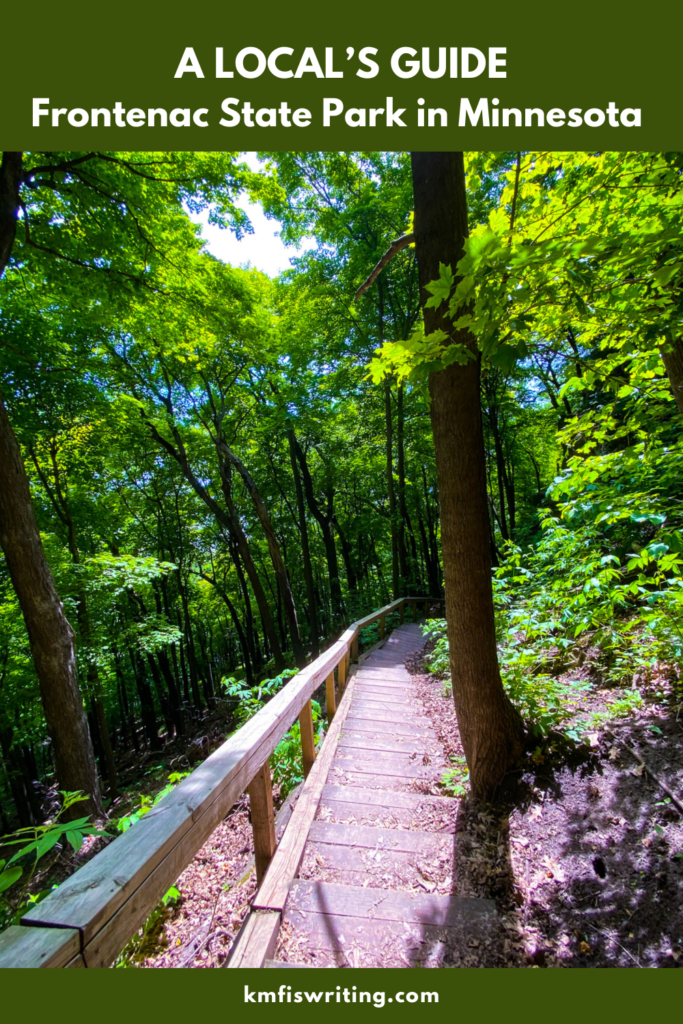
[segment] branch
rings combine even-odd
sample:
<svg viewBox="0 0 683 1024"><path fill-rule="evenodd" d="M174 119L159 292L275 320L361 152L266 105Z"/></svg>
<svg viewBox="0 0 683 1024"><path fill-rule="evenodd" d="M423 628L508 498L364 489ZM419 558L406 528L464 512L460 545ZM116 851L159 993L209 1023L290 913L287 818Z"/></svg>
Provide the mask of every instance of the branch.
<svg viewBox="0 0 683 1024"><path fill-rule="evenodd" d="M410 233L402 236L392 242L389 248L384 254L376 265L367 279L359 288L354 297L354 301L357 301L374 282L377 278L384 268L397 253L414 242L414 234Z"/></svg>

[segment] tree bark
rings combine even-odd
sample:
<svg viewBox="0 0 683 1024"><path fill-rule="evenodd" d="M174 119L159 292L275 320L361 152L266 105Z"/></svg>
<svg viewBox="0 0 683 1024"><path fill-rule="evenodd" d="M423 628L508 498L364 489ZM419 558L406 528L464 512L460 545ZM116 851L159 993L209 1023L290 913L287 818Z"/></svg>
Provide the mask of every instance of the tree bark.
<svg viewBox="0 0 683 1024"><path fill-rule="evenodd" d="M219 445L221 454L237 469L253 502L266 538L277 581L292 642L292 648L297 666L302 669L306 663L305 651L300 638L296 608L289 580L273 525L259 491L247 468L222 440Z"/></svg>
<svg viewBox="0 0 683 1024"><path fill-rule="evenodd" d="M301 469L306 499L309 509L320 525L325 548L332 605L333 618L339 619L343 613L343 603L336 547L331 526L334 516L332 493L328 490L328 507L327 514L323 513L315 496L312 479L306 457L299 443L295 440L295 452Z"/></svg>
<svg viewBox="0 0 683 1024"><path fill-rule="evenodd" d="M299 526L301 538L304 574L309 612L309 636L313 658L317 657L319 653L319 631L317 619L316 599L305 510L305 504L301 478L296 456L296 443L294 431L290 428L287 432L291 465L295 488Z"/></svg>
<svg viewBox="0 0 683 1024"><path fill-rule="evenodd" d="M42 703L48 730L53 745L56 770L60 788L69 791L82 790L88 797L87 803L77 805L87 813L99 815L103 813L92 745L77 679L73 630L67 620L43 549L31 499L29 484L17 441L12 430L3 400L0 394L0 541L26 626L33 659L39 681Z"/></svg>
<svg viewBox="0 0 683 1024"><path fill-rule="evenodd" d="M660 351L679 414L683 415L683 340L679 338L674 338L672 333L670 333L665 344L660 347Z"/></svg>
<svg viewBox="0 0 683 1024"><path fill-rule="evenodd" d="M415 241L426 334L443 329L453 342L466 346L473 356L465 365L455 363L429 376L430 414L434 438L441 517L441 530L452 685L458 724L470 772L473 796L487 800L523 750L523 729L521 718L504 694L497 658L492 588L484 448L480 396L480 360L475 339L465 330L455 332L444 305L426 309L427 284L439 277L439 262L456 269L468 231L463 154L459 153L411 153L415 204Z"/></svg>
<svg viewBox="0 0 683 1024"><path fill-rule="evenodd" d="M406 531L409 525L406 502L406 487L404 441L404 389L403 382L399 381L397 388L397 459L398 481L398 535L397 539L398 547L399 571L402 595L409 593L409 580L408 563L406 547Z"/></svg>

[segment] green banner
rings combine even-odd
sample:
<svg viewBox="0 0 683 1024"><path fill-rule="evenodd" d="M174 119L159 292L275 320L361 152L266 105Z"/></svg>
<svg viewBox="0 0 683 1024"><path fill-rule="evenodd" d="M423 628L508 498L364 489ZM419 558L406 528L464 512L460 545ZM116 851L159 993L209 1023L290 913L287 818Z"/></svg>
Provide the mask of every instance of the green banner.
<svg viewBox="0 0 683 1024"><path fill-rule="evenodd" d="M351 3L334 10L317 3L238 5L205 3L197 7L122 2L111 8L76 2L66 8L39 0L30 8L30 24L18 22L3 55L4 87L0 100L3 146L11 149L226 150L443 150L466 149L507 150L675 150L683 147L678 59L682 21L680 4L665 0L651 17L630 18L624 6L580 1L560 10L535 0L513 8L496 0L480 6L402 7Z"/></svg>

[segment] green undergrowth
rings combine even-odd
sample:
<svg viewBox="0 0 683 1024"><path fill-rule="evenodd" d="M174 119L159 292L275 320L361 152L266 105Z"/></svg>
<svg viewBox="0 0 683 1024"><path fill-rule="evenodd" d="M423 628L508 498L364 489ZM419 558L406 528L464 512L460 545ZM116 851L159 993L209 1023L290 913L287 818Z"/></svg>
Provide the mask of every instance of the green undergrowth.
<svg viewBox="0 0 683 1024"><path fill-rule="evenodd" d="M74 805L87 799L81 792L61 791L62 802L60 809L52 819L44 824L21 828L10 834L0 837L0 848L5 856L0 862L0 931L19 922L24 915L53 891L58 886L52 885L37 892L30 892L31 885L40 863L51 852L67 843L75 853L79 852L87 835L105 835L93 825L89 816L64 821L63 817Z"/></svg>
<svg viewBox="0 0 683 1024"><path fill-rule="evenodd" d="M233 713L241 726L260 711L286 684L297 673L297 669L287 669L280 675L251 687L244 682L233 678L225 678L220 682L225 696L233 705ZM303 763L301 747L300 726L297 720L293 725L275 750L270 760L273 782L280 787L279 794L282 801L303 779ZM322 736L322 719L320 705L315 701L311 701L316 746L320 743Z"/></svg>

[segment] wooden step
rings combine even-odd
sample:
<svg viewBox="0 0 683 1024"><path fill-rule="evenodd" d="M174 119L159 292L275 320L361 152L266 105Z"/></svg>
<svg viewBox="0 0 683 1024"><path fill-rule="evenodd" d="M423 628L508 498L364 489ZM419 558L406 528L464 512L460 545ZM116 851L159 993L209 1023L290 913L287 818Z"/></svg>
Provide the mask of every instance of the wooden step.
<svg viewBox="0 0 683 1024"><path fill-rule="evenodd" d="M433 730L430 720L424 716L400 715L394 713L390 720L381 710L377 713L357 711L357 706L354 701L353 713L348 716L346 720L345 728L357 731L387 733L393 735L421 735L425 733L433 734Z"/></svg>
<svg viewBox="0 0 683 1024"><path fill-rule="evenodd" d="M364 886L351 886L322 882L298 881L291 887L284 915L294 941L310 955L338 966L362 967L377 966L387 967L461 965L472 955L473 949L494 940L499 929L493 901L433 894L400 892Z"/></svg>
<svg viewBox="0 0 683 1024"><path fill-rule="evenodd" d="M275 969L284 968L299 968L306 969L315 967L315 965L303 964L284 961L270 960L266 960L263 966L267 969L270 968L277 968Z"/></svg>
<svg viewBox="0 0 683 1024"><path fill-rule="evenodd" d="M420 794L375 790L359 787L326 785L318 812L319 820L365 825L387 829L401 828L416 831L425 831L451 835L455 830L458 802L449 797L437 797Z"/></svg>

